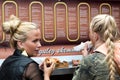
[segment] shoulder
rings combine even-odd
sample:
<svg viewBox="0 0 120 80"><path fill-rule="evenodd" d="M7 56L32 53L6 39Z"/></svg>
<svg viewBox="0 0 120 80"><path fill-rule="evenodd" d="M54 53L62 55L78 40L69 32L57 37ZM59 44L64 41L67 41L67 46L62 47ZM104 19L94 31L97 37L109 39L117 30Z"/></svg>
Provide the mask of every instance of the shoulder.
<svg viewBox="0 0 120 80"><path fill-rule="evenodd" d="M97 52L94 53L84 57L83 58L80 65L85 68L87 68L91 66L94 66L96 62L97 63L103 60L104 60L105 56L104 54Z"/></svg>
<svg viewBox="0 0 120 80"><path fill-rule="evenodd" d="M11 63L11 65L18 65L21 66L19 65L23 66L27 65L31 63L33 63L37 64L34 60L28 57L24 56L20 55L22 56L11 56L7 58L4 62L4 63L9 64Z"/></svg>
<svg viewBox="0 0 120 80"><path fill-rule="evenodd" d="M105 55L99 52L95 52L91 54L89 54L89 55L84 57L83 59L85 60L89 60L92 61L96 59L101 59L105 58Z"/></svg>

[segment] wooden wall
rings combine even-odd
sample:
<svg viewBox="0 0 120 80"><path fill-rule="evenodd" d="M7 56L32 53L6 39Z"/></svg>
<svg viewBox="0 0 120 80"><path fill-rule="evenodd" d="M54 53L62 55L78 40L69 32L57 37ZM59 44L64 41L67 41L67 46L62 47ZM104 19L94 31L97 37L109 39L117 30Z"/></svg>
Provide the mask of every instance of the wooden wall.
<svg viewBox="0 0 120 80"><path fill-rule="evenodd" d="M102 2L97 0L92 1L86 0L85 1L81 0L57 0L34 0L15 0L11 1L0 1L0 43L0 53L1 51L0 55L3 54L5 54L0 58L5 58L9 55L12 54L13 49L10 49L9 46L9 38L10 36L3 33L2 28L2 22L7 21L9 17L12 13L13 14L17 16L23 21L31 21L35 23L39 26L41 32L42 40L41 42L43 47L42 48L44 52L46 48L52 50L60 48L71 48L75 45L76 45L83 41L89 40L89 32L88 34L89 24L90 22L93 17L98 14L109 14L115 17L117 24L120 28L120 2L118 1L112 1L108 0L106 1L102 0ZM66 53L69 55L69 53L72 54L70 52Z"/></svg>

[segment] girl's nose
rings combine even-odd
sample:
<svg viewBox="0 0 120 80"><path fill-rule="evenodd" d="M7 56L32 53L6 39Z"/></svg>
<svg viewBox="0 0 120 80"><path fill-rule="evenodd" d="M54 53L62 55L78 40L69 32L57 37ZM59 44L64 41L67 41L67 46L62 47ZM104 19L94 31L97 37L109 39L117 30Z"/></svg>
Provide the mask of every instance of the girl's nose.
<svg viewBox="0 0 120 80"><path fill-rule="evenodd" d="M39 47L41 47L41 43L39 41L37 45Z"/></svg>

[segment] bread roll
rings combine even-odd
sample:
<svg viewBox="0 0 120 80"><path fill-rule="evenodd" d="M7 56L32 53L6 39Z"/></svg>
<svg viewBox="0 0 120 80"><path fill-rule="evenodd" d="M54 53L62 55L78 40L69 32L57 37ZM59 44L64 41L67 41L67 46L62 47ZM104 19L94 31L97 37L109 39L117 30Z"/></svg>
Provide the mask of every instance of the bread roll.
<svg viewBox="0 0 120 80"><path fill-rule="evenodd" d="M69 65L67 61L60 62L60 60L56 58L46 58L45 60L47 64L47 66L50 66L52 62L55 63L55 68L65 68L69 66Z"/></svg>

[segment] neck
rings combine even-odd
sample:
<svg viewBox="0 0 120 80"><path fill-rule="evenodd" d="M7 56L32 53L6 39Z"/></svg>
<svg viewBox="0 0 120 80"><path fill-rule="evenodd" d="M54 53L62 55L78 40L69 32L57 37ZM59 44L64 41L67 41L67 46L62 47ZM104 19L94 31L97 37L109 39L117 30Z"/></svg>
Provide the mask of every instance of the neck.
<svg viewBox="0 0 120 80"><path fill-rule="evenodd" d="M97 41L94 46L94 50L95 50L104 43L100 41Z"/></svg>
<svg viewBox="0 0 120 80"><path fill-rule="evenodd" d="M97 51L103 53L105 56L107 53L107 49L105 43L97 43L95 46L94 52Z"/></svg>

